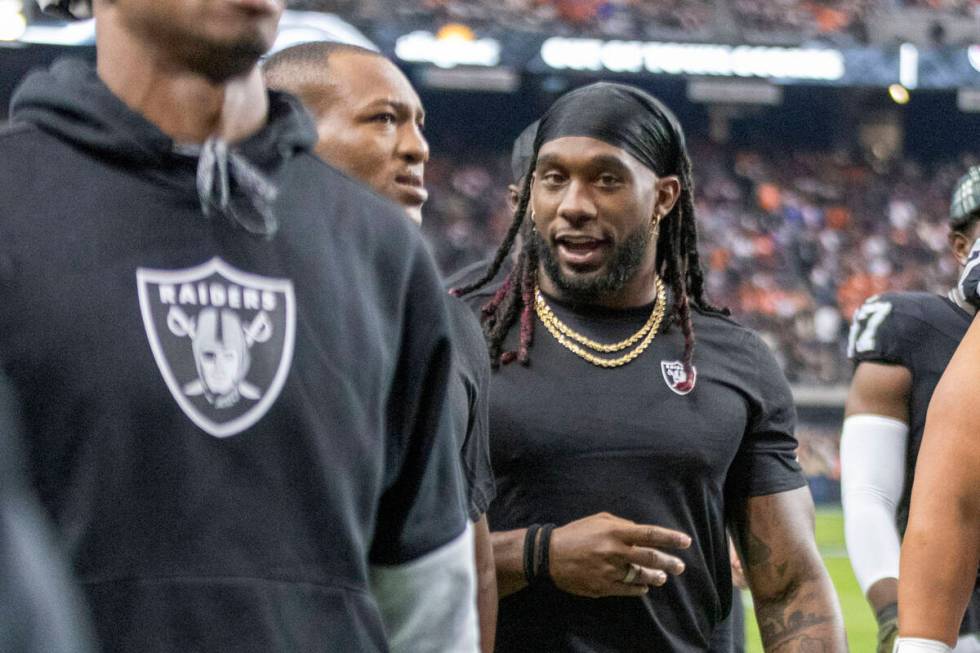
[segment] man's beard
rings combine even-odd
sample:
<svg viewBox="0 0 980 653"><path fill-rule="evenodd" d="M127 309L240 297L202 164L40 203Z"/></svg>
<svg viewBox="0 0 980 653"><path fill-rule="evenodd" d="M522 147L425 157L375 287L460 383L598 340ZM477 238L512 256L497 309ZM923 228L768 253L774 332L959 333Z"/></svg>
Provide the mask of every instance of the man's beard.
<svg viewBox="0 0 980 653"><path fill-rule="evenodd" d="M226 44L200 42L186 49L185 60L189 68L216 83L222 83L230 79L244 75L253 69L258 63L260 58L271 47L260 37L255 35L250 38L243 38L236 42Z"/></svg>
<svg viewBox="0 0 980 653"><path fill-rule="evenodd" d="M549 277L567 300L577 303L592 303L620 290L635 277L643 263L650 237L649 231L645 228L641 227L629 235L613 252L611 259L602 274L583 276L567 276L563 273L555 251L537 230L533 230L530 246L534 248Z"/></svg>
<svg viewBox="0 0 980 653"><path fill-rule="evenodd" d="M256 67L260 59L274 44L278 19L270 16L231 32L222 34L207 28L208 17L202 16L200 25L188 19L177 20L160 12L163 10L138 7L122 17L127 29L141 40L164 49L172 59L174 65L201 76L216 84L220 84L249 73Z"/></svg>

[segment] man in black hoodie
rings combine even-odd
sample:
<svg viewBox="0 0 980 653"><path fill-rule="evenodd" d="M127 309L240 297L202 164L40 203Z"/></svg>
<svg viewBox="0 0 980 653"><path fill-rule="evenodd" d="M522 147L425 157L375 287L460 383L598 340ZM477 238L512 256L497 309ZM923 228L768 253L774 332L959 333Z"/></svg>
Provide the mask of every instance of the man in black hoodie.
<svg viewBox="0 0 980 653"><path fill-rule="evenodd" d="M317 125L319 139L315 151L322 158L402 206L410 220L422 222L422 209L428 197L423 180L430 149L423 133L426 110L408 79L391 60L374 51L335 42L310 42L279 51L263 63L263 75L269 88L293 93L309 109ZM468 307L456 298L446 297L456 365L447 396L455 428L469 516L474 525L474 557L477 573L477 606L480 623L481 648L486 653L493 652L497 605L496 578L486 512L495 492L493 472L489 462L488 421L490 367L481 326Z"/></svg>
<svg viewBox="0 0 980 653"><path fill-rule="evenodd" d="M275 0L98 0L98 72L68 61L27 79L12 101L13 124L0 134L0 352L23 407L34 481L45 507L54 518L92 609L98 636L108 650L154 651L477 650L473 602L458 599L473 592L472 540L463 510L454 445L443 400L452 357L440 283L419 236L399 210L319 161L310 151L316 135L308 117L291 97L265 91L255 62L271 43L282 4ZM424 600L403 590L425 584Z"/></svg>

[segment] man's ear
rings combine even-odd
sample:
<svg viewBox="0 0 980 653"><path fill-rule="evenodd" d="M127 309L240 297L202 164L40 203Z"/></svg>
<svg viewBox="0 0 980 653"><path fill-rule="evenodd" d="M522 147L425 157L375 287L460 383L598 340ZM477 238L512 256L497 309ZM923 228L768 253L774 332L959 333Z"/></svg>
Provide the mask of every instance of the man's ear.
<svg viewBox="0 0 980 653"><path fill-rule="evenodd" d="M657 180L657 197L655 207L655 215L666 216L673 209L679 199L682 189L678 176L674 175L662 177Z"/></svg>
<svg viewBox="0 0 980 653"><path fill-rule="evenodd" d="M966 234L960 231L953 230L949 234L948 239L952 252L958 263L961 266L965 265L974 241Z"/></svg>
<svg viewBox="0 0 980 653"><path fill-rule="evenodd" d="M515 212L519 203L520 193L520 186L515 184L510 184L507 189L508 193L507 200L511 213Z"/></svg>

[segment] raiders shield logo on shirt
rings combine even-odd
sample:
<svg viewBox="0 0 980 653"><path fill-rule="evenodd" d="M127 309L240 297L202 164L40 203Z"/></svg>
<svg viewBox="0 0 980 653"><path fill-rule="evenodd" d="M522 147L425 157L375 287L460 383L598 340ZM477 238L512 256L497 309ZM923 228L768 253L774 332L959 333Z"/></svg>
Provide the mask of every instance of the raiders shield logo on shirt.
<svg viewBox="0 0 980 653"><path fill-rule="evenodd" d="M137 269L139 301L149 343L162 376L180 408L197 426L215 437L228 437L239 433L256 423L277 399L288 375L293 356L296 311L292 281L268 278L236 270L218 257L202 265L182 270Z"/></svg>
<svg viewBox="0 0 980 653"><path fill-rule="evenodd" d="M692 372L689 380L682 361L661 361L661 368L663 377L668 387L677 394L682 396L691 392L694 388L696 380L697 372L696 368L692 366Z"/></svg>

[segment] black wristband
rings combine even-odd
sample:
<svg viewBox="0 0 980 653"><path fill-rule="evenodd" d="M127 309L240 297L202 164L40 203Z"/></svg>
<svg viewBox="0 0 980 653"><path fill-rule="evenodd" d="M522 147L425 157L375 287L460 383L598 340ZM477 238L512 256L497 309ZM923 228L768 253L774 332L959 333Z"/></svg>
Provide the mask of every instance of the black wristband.
<svg viewBox="0 0 980 653"><path fill-rule="evenodd" d="M888 621L897 619L898 613L898 603L891 603L878 610L876 614L876 619L879 626Z"/></svg>
<svg viewBox="0 0 980 653"><path fill-rule="evenodd" d="M534 524L527 528L524 540L523 557L523 567L525 580L529 585L533 582L534 576L535 552L535 542L537 534L542 525Z"/></svg>
<svg viewBox="0 0 980 653"><path fill-rule="evenodd" d="M538 563L535 574L535 581L545 580L550 578L550 571L549 567L550 561L550 541L552 533L556 525L550 523L542 525L537 557Z"/></svg>

